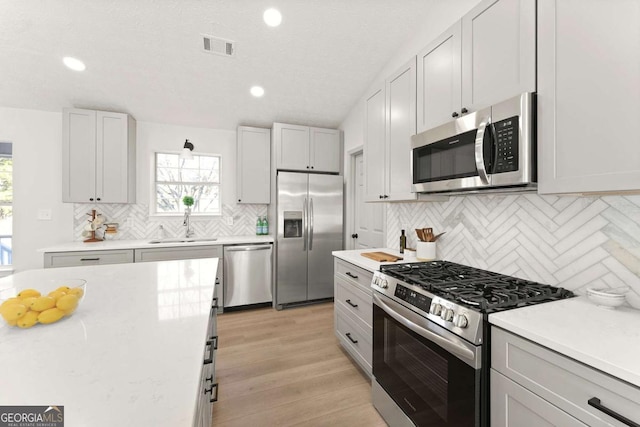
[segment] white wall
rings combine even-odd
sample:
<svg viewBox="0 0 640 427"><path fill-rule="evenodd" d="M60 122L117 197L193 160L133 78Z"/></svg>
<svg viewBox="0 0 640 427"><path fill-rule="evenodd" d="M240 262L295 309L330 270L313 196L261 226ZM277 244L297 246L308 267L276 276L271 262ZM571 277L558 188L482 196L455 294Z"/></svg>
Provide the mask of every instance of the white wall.
<svg viewBox="0 0 640 427"><path fill-rule="evenodd" d="M42 255L36 251L40 248L71 240L72 218L72 205L62 203L61 151L62 131L62 120L61 113L5 108L0 107L0 141L13 142L14 174L13 262L15 270L22 270L42 267ZM49 221L41 221L37 219L38 209L51 209L53 218Z"/></svg>

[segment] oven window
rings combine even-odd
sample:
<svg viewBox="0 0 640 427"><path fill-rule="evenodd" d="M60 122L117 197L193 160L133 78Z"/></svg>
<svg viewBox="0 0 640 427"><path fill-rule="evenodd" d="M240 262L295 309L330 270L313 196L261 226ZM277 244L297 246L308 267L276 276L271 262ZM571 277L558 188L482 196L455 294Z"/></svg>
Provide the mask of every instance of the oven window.
<svg viewBox="0 0 640 427"><path fill-rule="evenodd" d="M475 160L475 144L476 130L472 130L456 136L434 143L414 149L413 163L414 175L414 183L420 183L438 181L476 176L478 176Z"/></svg>
<svg viewBox="0 0 640 427"><path fill-rule="evenodd" d="M378 307L374 305L374 340L373 369L376 380L405 413L417 426L460 427L475 426L479 419L480 370L476 370L439 346L408 329L391 318Z"/></svg>

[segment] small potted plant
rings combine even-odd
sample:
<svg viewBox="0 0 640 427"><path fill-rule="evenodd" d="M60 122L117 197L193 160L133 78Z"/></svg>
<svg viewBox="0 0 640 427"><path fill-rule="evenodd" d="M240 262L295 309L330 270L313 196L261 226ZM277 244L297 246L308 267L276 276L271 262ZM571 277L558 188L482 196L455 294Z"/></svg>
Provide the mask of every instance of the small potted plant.
<svg viewBox="0 0 640 427"><path fill-rule="evenodd" d="M183 203L190 212L191 206L195 205L194 204L194 198L190 196L186 195L188 196L184 196L182 200Z"/></svg>

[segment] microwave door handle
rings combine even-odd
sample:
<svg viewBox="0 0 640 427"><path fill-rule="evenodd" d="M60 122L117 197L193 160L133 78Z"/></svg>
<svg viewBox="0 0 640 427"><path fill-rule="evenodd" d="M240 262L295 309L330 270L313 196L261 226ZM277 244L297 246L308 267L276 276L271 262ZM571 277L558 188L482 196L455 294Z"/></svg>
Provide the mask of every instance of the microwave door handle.
<svg viewBox="0 0 640 427"><path fill-rule="evenodd" d="M482 121L479 126L476 134L475 145L475 161L478 174L483 183L489 185L489 178L487 172L485 168L484 157L484 139L487 127L491 122L489 117Z"/></svg>

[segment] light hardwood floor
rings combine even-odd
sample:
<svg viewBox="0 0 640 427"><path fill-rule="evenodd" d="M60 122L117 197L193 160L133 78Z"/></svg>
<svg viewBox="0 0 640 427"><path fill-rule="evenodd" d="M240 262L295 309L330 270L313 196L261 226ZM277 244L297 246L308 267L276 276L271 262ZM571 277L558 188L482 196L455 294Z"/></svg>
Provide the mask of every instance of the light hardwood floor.
<svg viewBox="0 0 640 427"><path fill-rule="evenodd" d="M220 314L218 318L219 349L216 358L216 372L219 385L219 400L214 405L212 426L219 427L235 426L252 427L277 426L387 426L372 405L370 396L371 388L367 377L357 369L341 347L334 334L333 302L278 311L270 308Z"/></svg>

